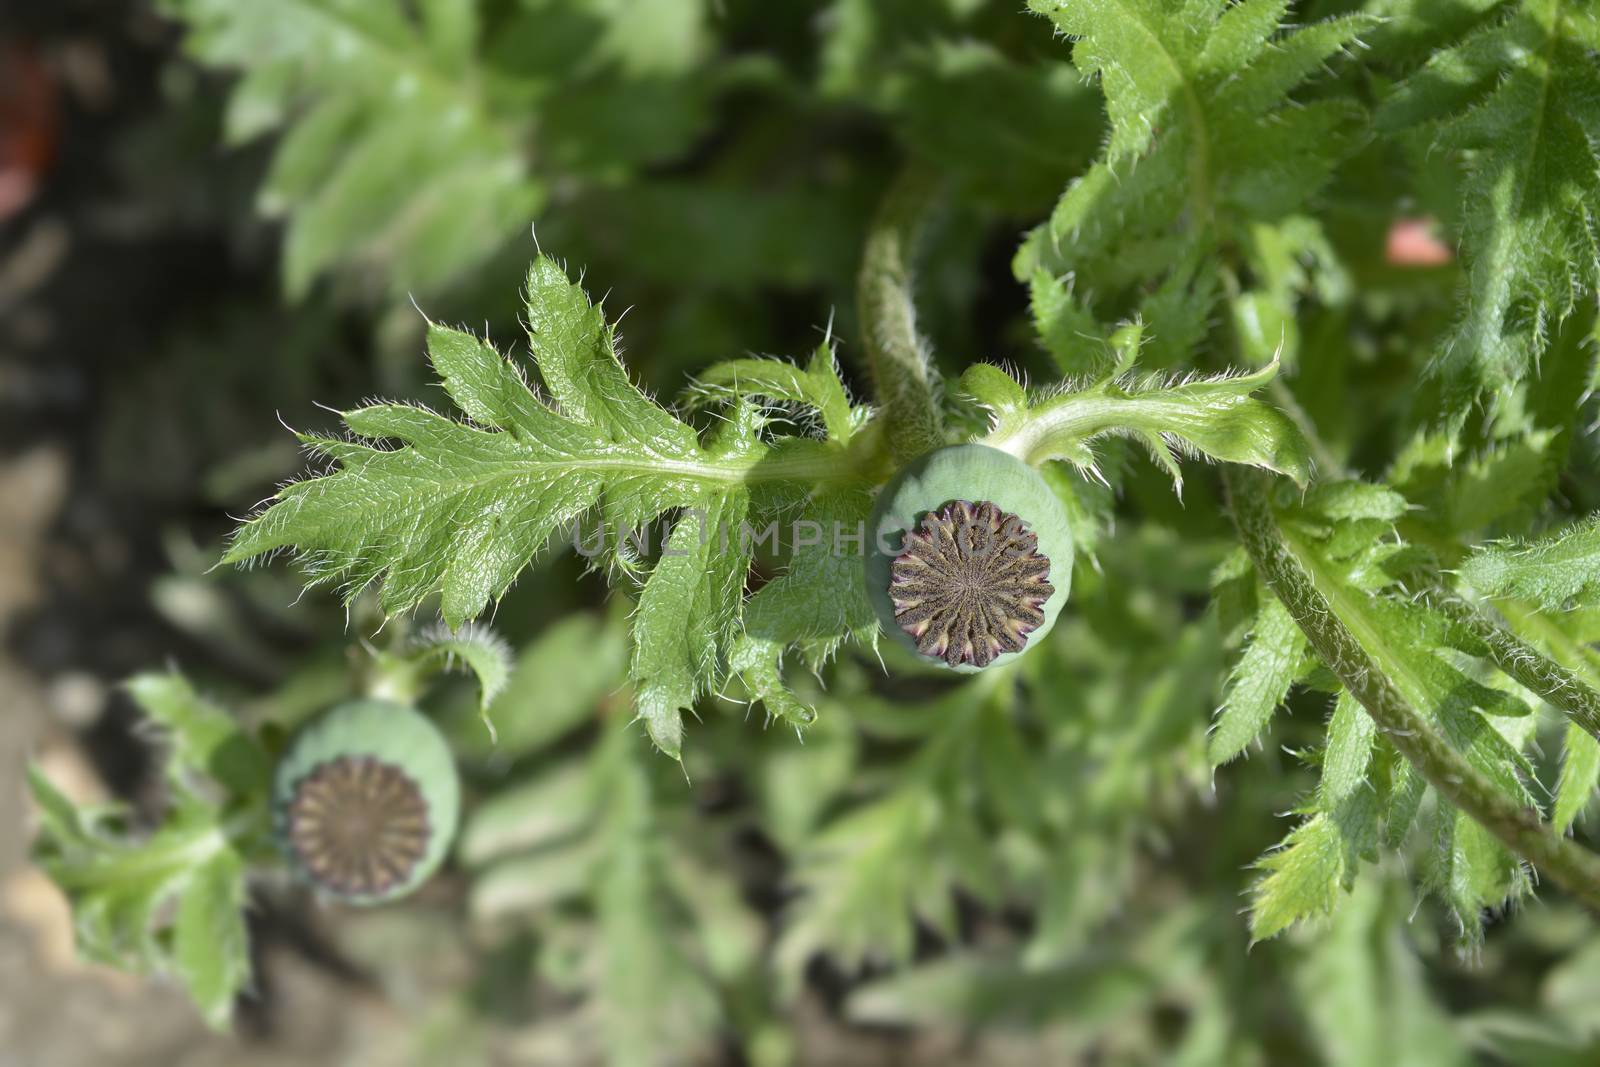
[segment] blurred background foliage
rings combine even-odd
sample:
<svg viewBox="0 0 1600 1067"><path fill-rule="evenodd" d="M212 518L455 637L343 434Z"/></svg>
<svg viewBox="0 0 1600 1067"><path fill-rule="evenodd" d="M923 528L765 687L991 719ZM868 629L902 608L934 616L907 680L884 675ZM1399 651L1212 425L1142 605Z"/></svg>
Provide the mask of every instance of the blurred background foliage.
<svg viewBox="0 0 1600 1067"><path fill-rule="evenodd" d="M6 643L18 711L1 727L150 819L163 803L161 776L121 677L170 661L253 725L287 726L351 692L366 642L401 642L404 628L299 591L288 570L211 571L230 523L302 464L281 424L315 430L367 394L433 396L421 355L422 315L518 337L516 280L537 244L570 263L623 322L628 368L669 401L698 367L750 352L802 356L831 328L852 353L854 272L871 206L907 156L955 183L918 281L925 328L949 370L986 357L1048 374L1011 261L1020 240L1102 147L1102 103L1045 21L983 0L155 0L8 5L0 25L0 127L15 192L0 204L0 433L13 474L44 462L49 488L18 480L0 503L26 575L11 580ZM446 679L425 698L461 752L472 804L452 865L414 901L369 913L320 908L282 880L254 885L251 926L258 977L231 1045L189 1045L224 1062L325 1062L831 1064L1239 1063L1586 1064L1600 1059L1600 932L1574 905L1546 892L1464 958L1444 910L1415 902L1406 863L1371 867L1331 921L1252 947L1243 908L1258 858L1311 787L1328 694L1301 689L1260 750L1213 778L1205 741L1240 628L1210 589L1232 546L1213 473L1196 467L1180 504L1156 469L1113 446L1104 465L1118 493L1081 486L1087 505L1112 521L1081 560L1067 617L1019 673L955 682L854 651L802 686L820 715L804 740L764 725L734 693L705 702L682 768L654 753L627 716L625 608L567 551L523 579L493 618L517 656L490 745L467 680ZM1418 530L1518 528L1555 487L1574 511L1595 505L1593 441L1560 424L1451 468L1411 433L1412 383L1451 313L1456 265L1403 269L1384 258L1384 234L1401 212L1453 221L1459 176L1389 142L1355 153L1322 196L1325 230L1262 229L1240 257L1253 292L1211 331L1252 337L1244 306L1281 317L1293 393L1355 467L1381 472L1397 452ZM144 1062L138 1041L106 1053L43 1009L6 1023L28 1062ZM1451 28L1397 0L1370 46L1404 64ZM1552 360L1588 379L1587 323ZM296 986L348 1006L333 1023ZM1302 20L1354 5L1298 3ZM7 961L0 982L26 984L25 966Z"/></svg>

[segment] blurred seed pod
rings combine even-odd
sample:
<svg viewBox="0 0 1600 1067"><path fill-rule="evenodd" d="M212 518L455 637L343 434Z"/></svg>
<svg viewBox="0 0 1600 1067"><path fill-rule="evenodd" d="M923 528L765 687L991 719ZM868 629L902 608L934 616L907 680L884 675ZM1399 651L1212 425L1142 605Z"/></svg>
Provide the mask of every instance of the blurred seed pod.
<svg viewBox="0 0 1600 1067"><path fill-rule="evenodd" d="M457 769L447 743L432 722L411 707L380 700L358 700L339 705L306 726L291 742L275 770L273 789L274 824L280 846L299 878L328 895L353 904L375 904L404 896L433 874L447 852L457 827L460 788Z"/></svg>

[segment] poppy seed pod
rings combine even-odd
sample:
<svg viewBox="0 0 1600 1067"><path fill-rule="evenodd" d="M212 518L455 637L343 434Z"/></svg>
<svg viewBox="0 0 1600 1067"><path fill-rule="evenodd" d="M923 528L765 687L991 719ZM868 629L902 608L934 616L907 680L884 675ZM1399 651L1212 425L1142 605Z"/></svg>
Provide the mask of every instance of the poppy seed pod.
<svg viewBox="0 0 1600 1067"><path fill-rule="evenodd" d="M966 673L1011 661L1050 629L1069 594L1074 548L1069 519L1060 500L1035 468L1008 453L976 443L940 448L916 460L884 487L869 518L866 575L868 594L884 630L924 661Z"/></svg>
<svg viewBox="0 0 1600 1067"><path fill-rule="evenodd" d="M273 788L274 825L279 844L297 875L316 888L351 904L374 904L400 897L419 886L440 864L455 833L459 806L459 780L452 754L436 727L415 709L386 701L368 699L341 703L298 732L275 769Z"/></svg>

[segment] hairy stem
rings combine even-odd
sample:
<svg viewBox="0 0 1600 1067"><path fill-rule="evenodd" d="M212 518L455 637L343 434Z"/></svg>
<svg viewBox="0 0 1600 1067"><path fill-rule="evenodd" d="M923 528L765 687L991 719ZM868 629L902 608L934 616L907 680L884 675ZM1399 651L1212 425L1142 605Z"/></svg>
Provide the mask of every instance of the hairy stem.
<svg viewBox="0 0 1600 1067"><path fill-rule="evenodd" d="M1600 695L1573 672L1489 618L1483 611L1457 596L1441 590L1428 593L1427 602L1483 644L1492 663L1507 675L1557 708L1573 723L1600 741Z"/></svg>
<svg viewBox="0 0 1600 1067"><path fill-rule="evenodd" d="M1381 666L1381 649L1368 647L1378 639L1368 632L1365 644L1354 630L1364 630L1360 609L1350 594L1329 580L1320 585L1286 540L1271 510L1267 475L1230 465L1224 472L1230 506L1242 542L1264 580L1304 632L1315 652L1367 711L1376 725L1445 800L1470 815L1514 852L1594 910L1600 911L1600 857L1550 830L1536 810L1505 797L1425 720Z"/></svg>
<svg viewBox="0 0 1600 1067"><path fill-rule="evenodd" d="M940 189L935 177L914 166L904 170L886 194L867 238L858 280L857 298L870 376L888 428L889 447L901 463L945 443L939 404L940 380L925 342L918 333L913 298L912 259L922 226Z"/></svg>
<svg viewBox="0 0 1600 1067"><path fill-rule="evenodd" d="M1577 675L1494 620L1482 610L1449 590L1435 587L1424 594L1428 603L1482 644L1490 661L1501 671L1551 704L1587 733L1600 741L1600 695ZM1275 400L1299 426L1317 459L1322 477L1341 478L1349 475L1318 434L1314 425L1280 379L1274 379L1269 386Z"/></svg>

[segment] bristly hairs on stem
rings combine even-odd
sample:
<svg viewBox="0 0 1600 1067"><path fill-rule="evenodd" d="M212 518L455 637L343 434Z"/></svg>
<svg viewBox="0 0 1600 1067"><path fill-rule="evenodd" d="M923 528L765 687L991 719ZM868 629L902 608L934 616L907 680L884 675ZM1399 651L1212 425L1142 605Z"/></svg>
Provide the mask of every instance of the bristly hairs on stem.
<svg viewBox="0 0 1600 1067"><path fill-rule="evenodd" d="M941 194L942 183L929 171L910 163L887 191L867 237L858 281L857 298L869 374L888 429L888 443L896 459L902 463L946 443L940 404L942 382L925 339L918 332L913 295L912 263L918 241Z"/></svg>
<svg viewBox="0 0 1600 1067"><path fill-rule="evenodd" d="M1223 470L1229 505L1240 538L1261 576L1305 634L1314 651L1371 716L1376 726L1444 799L1467 813L1511 850L1595 911L1600 911L1600 856L1555 833L1533 808L1519 804L1502 794L1437 732L1403 694L1345 622L1284 537L1272 510L1268 475L1229 464Z"/></svg>

